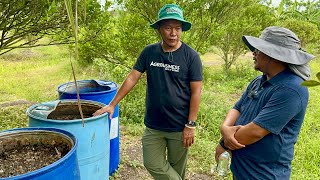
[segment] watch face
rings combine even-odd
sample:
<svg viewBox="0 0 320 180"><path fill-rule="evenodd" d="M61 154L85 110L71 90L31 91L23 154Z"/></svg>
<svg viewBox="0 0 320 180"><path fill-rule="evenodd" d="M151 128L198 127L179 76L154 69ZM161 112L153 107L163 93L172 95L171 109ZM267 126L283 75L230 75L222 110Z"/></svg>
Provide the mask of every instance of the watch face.
<svg viewBox="0 0 320 180"><path fill-rule="evenodd" d="M188 125L195 126L196 126L196 122L194 121L188 121Z"/></svg>

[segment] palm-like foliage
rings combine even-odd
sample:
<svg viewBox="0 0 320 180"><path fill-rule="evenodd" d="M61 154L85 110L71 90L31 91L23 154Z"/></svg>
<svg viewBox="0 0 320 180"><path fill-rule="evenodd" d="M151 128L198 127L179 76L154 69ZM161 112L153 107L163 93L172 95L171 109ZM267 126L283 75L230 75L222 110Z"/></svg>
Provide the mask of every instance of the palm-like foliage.
<svg viewBox="0 0 320 180"><path fill-rule="evenodd" d="M296 1L288 0L282 0L279 5L280 6L275 9L275 16L280 20L288 19L289 18L293 18L299 20L306 21L317 25L317 26L320 31L320 1L318 0L309 0L306 2L302 2L295 0Z"/></svg>

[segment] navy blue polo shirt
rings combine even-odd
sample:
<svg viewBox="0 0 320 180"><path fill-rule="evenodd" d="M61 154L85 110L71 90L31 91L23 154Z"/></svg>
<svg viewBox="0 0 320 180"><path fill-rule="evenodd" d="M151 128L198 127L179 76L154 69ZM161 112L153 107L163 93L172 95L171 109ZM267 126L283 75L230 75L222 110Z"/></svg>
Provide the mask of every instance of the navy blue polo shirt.
<svg viewBox="0 0 320 180"><path fill-rule="evenodd" d="M289 179L291 171L291 163L294 153L294 144L296 143L305 114L309 96L308 89L300 85L303 80L288 69L286 69L266 82L266 75L259 76L250 83L245 92L237 103L233 107L241 113L234 125L245 125L252 122L269 131L270 133L257 142L238 150L232 151L232 158L231 169L234 175L239 179L278 179Z"/></svg>

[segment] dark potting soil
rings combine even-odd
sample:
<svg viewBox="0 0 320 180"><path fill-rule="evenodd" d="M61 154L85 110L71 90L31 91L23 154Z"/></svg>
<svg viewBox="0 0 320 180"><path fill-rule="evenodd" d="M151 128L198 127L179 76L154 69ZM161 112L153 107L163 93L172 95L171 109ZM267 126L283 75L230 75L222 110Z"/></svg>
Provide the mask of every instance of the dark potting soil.
<svg viewBox="0 0 320 180"><path fill-rule="evenodd" d="M3 151L0 155L0 178L9 177L18 175L33 171L41 168L53 163L61 158L69 152L69 146L65 144L61 144L57 146L39 144L37 145L17 145L14 149Z"/></svg>
<svg viewBox="0 0 320 180"><path fill-rule="evenodd" d="M47 118L49 119L56 120L70 120L81 119L79 108L76 102L71 102L73 103L67 102L63 103L61 103L57 106L55 110L50 113ZM82 103L82 105L81 105L84 118L86 119L87 118L93 117L92 113L93 114L96 111L101 108L101 106L93 104L86 103Z"/></svg>
<svg viewBox="0 0 320 180"><path fill-rule="evenodd" d="M54 118L56 120L72 120L81 119L81 115L60 115ZM83 115L84 119L92 117L92 116L87 115Z"/></svg>

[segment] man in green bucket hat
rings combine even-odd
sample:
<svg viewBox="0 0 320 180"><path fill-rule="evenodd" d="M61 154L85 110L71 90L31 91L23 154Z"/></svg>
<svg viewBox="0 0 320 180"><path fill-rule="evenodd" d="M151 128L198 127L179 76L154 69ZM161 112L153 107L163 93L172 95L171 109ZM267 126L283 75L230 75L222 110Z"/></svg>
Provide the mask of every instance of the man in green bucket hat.
<svg viewBox="0 0 320 180"><path fill-rule="evenodd" d="M173 4L168 4L164 6L160 9L160 10L158 14L158 20L152 24L150 26L154 28L154 29L158 29L159 25L159 22L163 21L161 20L166 20L171 19L179 21L182 23L182 31L188 31L191 27L191 23L187 21L183 18L183 11L180 6Z"/></svg>
<svg viewBox="0 0 320 180"><path fill-rule="evenodd" d="M194 131L196 127L196 121L199 108L200 98L202 83L202 64L198 53L180 40L182 32L191 29L191 23L187 21L183 18L183 11L181 7L175 4L167 4L161 8L158 14L158 20L150 26L157 30L162 38L160 42L146 46L139 56L133 68L110 104L94 113L95 116L107 112L112 117L114 111L114 107L129 93L141 77L142 73L146 72L147 78L146 108L144 122L146 128L142 138L144 166L155 179L160 180L184 180L187 161L188 148L194 143Z"/></svg>

